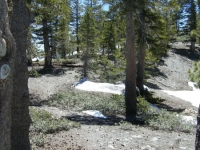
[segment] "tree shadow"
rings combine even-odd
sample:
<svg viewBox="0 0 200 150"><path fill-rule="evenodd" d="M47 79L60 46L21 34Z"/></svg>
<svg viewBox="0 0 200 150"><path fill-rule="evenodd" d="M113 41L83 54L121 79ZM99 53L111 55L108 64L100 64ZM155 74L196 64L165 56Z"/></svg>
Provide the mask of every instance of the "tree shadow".
<svg viewBox="0 0 200 150"><path fill-rule="evenodd" d="M167 78L167 77L162 71L161 73L160 69L156 66L152 67L149 67L145 68L145 72L146 70L148 75L149 74L154 77L159 76L164 77L162 78ZM160 60L158 64L159 66L164 65L165 65L164 60Z"/></svg>
<svg viewBox="0 0 200 150"><path fill-rule="evenodd" d="M183 112L185 109L186 108L175 108L165 104L161 103L156 103L158 104L153 104L160 109L166 109L167 111L179 113Z"/></svg>
<svg viewBox="0 0 200 150"><path fill-rule="evenodd" d="M40 94L29 94L29 106L41 106L47 103L49 101L45 100L42 100L39 95Z"/></svg>
<svg viewBox="0 0 200 150"><path fill-rule="evenodd" d="M38 70L38 73L42 75L48 75L55 76L59 76L64 75L66 70L62 68L55 68L51 67L53 68L47 68Z"/></svg>
<svg viewBox="0 0 200 150"><path fill-rule="evenodd" d="M60 66L62 67L58 67L46 68L40 69L39 68L38 73L42 75L46 75L47 77L52 76L59 76L66 75L64 74L68 72L66 71L72 71L76 69L73 67L68 67Z"/></svg>
<svg viewBox="0 0 200 150"><path fill-rule="evenodd" d="M161 89L157 84L149 82L146 82L145 85L150 88L155 89L161 90Z"/></svg>
<svg viewBox="0 0 200 150"><path fill-rule="evenodd" d="M107 125L112 126L117 124L115 123L120 123L118 122L126 120L122 117L114 116L109 116L106 118L99 118L91 116L85 115L72 115L68 116L63 116L63 118L73 121L78 122L81 124L88 125Z"/></svg>
<svg viewBox="0 0 200 150"><path fill-rule="evenodd" d="M174 48L171 50L175 53L187 58L191 60L195 61L200 59L200 49L198 49L194 52L190 50L186 49L178 49Z"/></svg>

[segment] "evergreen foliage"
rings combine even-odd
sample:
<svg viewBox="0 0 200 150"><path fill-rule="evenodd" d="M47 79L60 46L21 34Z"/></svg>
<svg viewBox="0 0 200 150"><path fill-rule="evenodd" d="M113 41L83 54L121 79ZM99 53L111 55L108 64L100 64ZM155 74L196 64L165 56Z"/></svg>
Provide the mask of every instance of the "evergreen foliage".
<svg viewBox="0 0 200 150"><path fill-rule="evenodd" d="M84 65L83 76L86 77L88 76L88 69L92 66L91 64L96 60L94 60L96 57L97 51L96 47L97 43L96 44L97 39L96 34L96 21L94 17L94 15L92 11L92 8L88 7L86 7L86 9L85 13L81 19L80 32L81 47L83 48L83 56L82 58L84 62Z"/></svg>
<svg viewBox="0 0 200 150"><path fill-rule="evenodd" d="M193 65L192 70L190 70L188 71L190 80L197 83L197 87L200 88L200 61L193 63Z"/></svg>

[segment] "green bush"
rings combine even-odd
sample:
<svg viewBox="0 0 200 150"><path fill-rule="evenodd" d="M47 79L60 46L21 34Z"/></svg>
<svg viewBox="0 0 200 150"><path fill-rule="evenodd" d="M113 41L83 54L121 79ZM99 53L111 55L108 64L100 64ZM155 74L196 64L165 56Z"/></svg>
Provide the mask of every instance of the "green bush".
<svg viewBox="0 0 200 150"><path fill-rule="evenodd" d="M139 96L138 98L137 96L138 103L137 101L138 115L142 115L147 113L148 110L150 105L143 97Z"/></svg>
<svg viewBox="0 0 200 150"><path fill-rule="evenodd" d="M160 98L154 97L153 98L153 94L150 92L146 90L145 90L143 94L144 94L144 98L149 102L153 104L160 103L164 101L166 100Z"/></svg>
<svg viewBox="0 0 200 150"><path fill-rule="evenodd" d="M73 90L75 91L69 91L66 93L62 93L54 94L50 99L48 102L48 105L62 108L63 109L68 109L80 111L85 110L98 110L107 115L125 114L125 105L124 98L123 96L115 95L111 96L110 94L104 94L100 93L88 92L79 91Z"/></svg>
<svg viewBox="0 0 200 150"><path fill-rule="evenodd" d="M200 88L200 61L196 62L195 63L194 61L193 66L191 70L188 70L189 77L192 82L196 82L197 83L197 87Z"/></svg>
<svg viewBox="0 0 200 150"><path fill-rule="evenodd" d="M181 116L176 113L172 112L168 112L167 110L161 109L159 110L155 108L150 108L147 113L143 116L145 119L145 125L146 123L149 127L150 126L155 129L164 130L178 131L185 132L191 132L193 126L192 122L185 121Z"/></svg>
<svg viewBox="0 0 200 150"><path fill-rule="evenodd" d="M37 70L33 69L30 71L29 72L29 77L35 77L36 78L41 76L41 74L39 74Z"/></svg>
<svg viewBox="0 0 200 150"><path fill-rule="evenodd" d="M61 119L54 118L50 113L44 110L40 110L32 108L30 108L30 115L32 119L32 123L33 122L30 128L30 131L40 133L45 133L45 134L49 133L53 133L64 130L69 130L71 128L79 127L80 125L80 124L73 122L63 118Z"/></svg>

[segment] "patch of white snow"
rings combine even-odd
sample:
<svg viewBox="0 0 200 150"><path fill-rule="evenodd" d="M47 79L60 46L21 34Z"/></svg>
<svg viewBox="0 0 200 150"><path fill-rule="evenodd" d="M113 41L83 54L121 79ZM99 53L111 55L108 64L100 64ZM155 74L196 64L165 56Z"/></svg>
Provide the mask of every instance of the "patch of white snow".
<svg viewBox="0 0 200 150"><path fill-rule="evenodd" d="M191 102L193 106L198 107L199 107L200 103L200 89L198 89L195 87L195 83L193 82L188 82L188 85L192 87L193 91L173 91L163 90L163 92L168 93L166 94L172 95L186 101Z"/></svg>
<svg viewBox="0 0 200 150"><path fill-rule="evenodd" d="M87 110L85 111L81 111L84 113L98 118L105 118L103 119L107 118L107 117L103 115L100 111L94 110Z"/></svg>

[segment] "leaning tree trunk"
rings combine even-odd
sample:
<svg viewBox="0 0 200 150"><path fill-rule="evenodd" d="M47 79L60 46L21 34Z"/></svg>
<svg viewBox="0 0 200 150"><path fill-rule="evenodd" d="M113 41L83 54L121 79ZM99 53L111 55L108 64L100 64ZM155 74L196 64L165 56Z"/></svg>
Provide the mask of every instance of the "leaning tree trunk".
<svg viewBox="0 0 200 150"><path fill-rule="evenodd" d="M200 104L199 106L197 120L197 124L196 137L195 146L195 150L200 150Z"/></svg>
<svg viewBox="0 0 200 150"><path fill-rule="evenodd" d="M44 68L51 68L52 66L52 60L51 53L49 45L49 43L48 30L47 19L45 18L42 20L43 24L43 33L44 45L45 57L45 61Z"/></svg>
<svg viewBox="0 0 200 150"><path fill-rule="evenodd" d="M15 65L14 80L12 105L11 109L12 109L11 113L12 117L11 139L12 149L15 150L30 150L29 133L29 129L31 118L30 120L29 111L29 101L28 80L28 72L26 60L26 55L27 45L28 47L27 39L29 23L29 18L28 14L29 14L28 10L26 6L26 0L12 0L13 4L13 10L10 16L10 22L11 30L16 41L16 50Z"/></svg>
<svg viewBox="0 0 200 150"><path fill-rule="evenodd" d="M136 111L137 113L136 106L136 101L137 103L136 94L136 61L135 42L135 34L134 27L133 12L129 10L128 10L126 14L126 72L125 91L125 95L126 113L126 119L129 121L134 122L136 118ZM128 9L130 6L128 2L127 3L126 5Z"/></svg>
<svg viewBox="0 0 200 150"><path fill-rule="evenodd" d="M15 41L10 31L9 25L8 12L8 8L5 0L1 0L0 3L0 136L0 149L5 150L10 150L11 148L11 104L13 92L13 83L14 63L14 59L16 48Z"/></svg>

